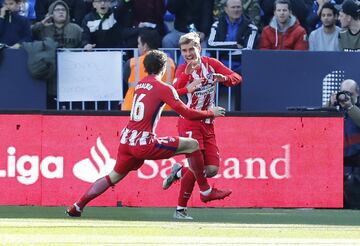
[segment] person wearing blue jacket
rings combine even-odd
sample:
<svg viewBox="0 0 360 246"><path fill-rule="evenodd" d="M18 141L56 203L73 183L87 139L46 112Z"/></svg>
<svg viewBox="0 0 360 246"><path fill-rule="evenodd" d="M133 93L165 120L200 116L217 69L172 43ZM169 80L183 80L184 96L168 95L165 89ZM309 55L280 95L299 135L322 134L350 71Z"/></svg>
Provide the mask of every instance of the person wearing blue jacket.
<svg viewBox="0 0 360 246"><path fill-rule="evenodd" d="M30 23L27 18L19 15L18 13L20 0L4 0L3 4L0 10L0 43L4 43L12 48L19 48L22 42L26 42L31 41L31 32Z"/></svg>

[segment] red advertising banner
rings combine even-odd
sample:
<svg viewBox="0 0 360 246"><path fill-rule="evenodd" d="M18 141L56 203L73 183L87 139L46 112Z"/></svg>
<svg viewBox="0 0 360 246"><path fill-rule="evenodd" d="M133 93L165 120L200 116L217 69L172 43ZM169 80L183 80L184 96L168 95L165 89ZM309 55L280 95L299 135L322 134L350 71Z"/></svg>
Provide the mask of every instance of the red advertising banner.
<svg viewBox="0 0 360 246"><path fill-rule="evenodd" d="M220 170L217 176L208 180L213 185L220 188L230 188L234 191L231 196L222 201L210 202L207 206L242 207L321 207L334 208L343 206L343 119L334 117L225 117L216 120L216 133L221 157ZM0 205L70 205L97 179L109 173L115 164L115 159L121 130L127 124L128 116L72 116L50 115L0 115L0 128L2 135L0 142ZM162 180L170 170L172 164L177 161L187 165L186 157L181 155L168 160L146 161L142 168L133 172L116 186L93 201L89 205L115 206L119 203L125 206L176 206L179 187L179 181L166 191L162 190ZM157 136L177 135L177 117L162 117L157 128ZM189 206L205 206L199 199L199 189L195 187Z"/></svg>

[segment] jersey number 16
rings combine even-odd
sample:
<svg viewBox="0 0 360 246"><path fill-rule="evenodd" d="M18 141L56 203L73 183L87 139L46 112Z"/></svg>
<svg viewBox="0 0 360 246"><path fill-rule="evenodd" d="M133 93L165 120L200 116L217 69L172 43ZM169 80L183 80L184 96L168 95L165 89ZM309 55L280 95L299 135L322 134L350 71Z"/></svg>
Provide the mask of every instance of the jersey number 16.
<svg viewBox="0 0 360 246"><path fill-rule="evenodd" d="M137 122L142 120L144 117L145 106L142 100L146 95L147 94L141 94L139 95L135 94L134 97L133 101L132 106L130 117L131 120L137 121Z"/></svg>

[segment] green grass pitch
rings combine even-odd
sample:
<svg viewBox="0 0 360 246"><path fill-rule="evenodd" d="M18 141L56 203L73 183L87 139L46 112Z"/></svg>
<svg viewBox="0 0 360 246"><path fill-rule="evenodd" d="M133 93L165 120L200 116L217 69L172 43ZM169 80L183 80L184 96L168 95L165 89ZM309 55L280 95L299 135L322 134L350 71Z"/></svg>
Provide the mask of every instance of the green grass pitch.
<svg viewBox="0 0 360 246"><path fill-rule="evenodd" d="M82 218L71 218L64 216L65 207L0 206L0 245L338 245L360 245L360 211L356 210L324 209L231 209L209 208L190 208L189 212L194 217L194 221L176 221L172 218L173 208L87 207Z"/></svg>

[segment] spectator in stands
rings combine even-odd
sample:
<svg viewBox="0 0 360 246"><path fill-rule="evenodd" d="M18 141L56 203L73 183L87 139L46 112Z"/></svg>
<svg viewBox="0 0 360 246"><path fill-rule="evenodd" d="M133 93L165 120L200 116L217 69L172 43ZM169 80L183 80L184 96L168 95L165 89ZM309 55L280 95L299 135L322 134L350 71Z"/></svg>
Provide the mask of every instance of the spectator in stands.
<svg viewBox="0 0 360 246"><path fill-rule="evenodd" d="M76 24L81 25L82 20L86 14L85 10L86 11L84 0L64 0L69 8L70 12L70 21L73 22L78 23ZM48 12L48 10L51 4L57 0L36 0L35 5L36 21L42 21L46 16Z"/></svg>
<svg viewBox="0 0 360 246"><path fill-rule="evenodd" d="M312 10L307 17L306 24L307 22L308 31L310 32L318 28L322 25L321 18L321 13L320 13L324 4L329 3L336 4L336 1L334 0L314 0L312 6Z"/></svg>
<svg viewBox="0 0 360 246"><path fill-rule="evenodd" d="M169 33L163 38L162 43L162 48L178 48L178 43L180 36L186 33L195 31L200 35L201 41L203 46L206 46L206 38L209 34L213 20L212 10L213 11L214 0L167 0L167 9L175 15L174 30Z"/></svg>
<svg viewBox="0 0 360 246"><path fill-rule="evenodd" d="M313 0L289 0L291 5L292 11L292 12L296 17L299 21L301 26L305 28L306 31L307 29L307 24L306 20L308 16L311 12L311 8L313 3ZM271 19L272 19L274 12L274 2L277 0L259 0L261 8L262 8L263 12L262 21L265 26L269 24Z"/></svg>
<svg viewBox="0 0 360 246"><path fill-rule="evenodd" d="M20 48L22 42L31 41L31 33L30 24L28 20L24 17L19 15L18 10L19 12L19 6L20 0L4 0L3 5L0 10L0 43L4 43L12 48Z"/></svg>
<svg viewBox="0 0 360 246"><path fill-rule="evenodd" d="M307 35L305 29L301 26L296 17L292 15L292 10L291 5L289 0L276 0L274 4L274 16L271 21L269 25L264 28L260 40L260 49L287 50L308 50Z"/></svg>
<svg viewBox="0 0 360 246"><path fill-rule="evenodd" d="M321 20L322 26L315 30L310 33L309 40L309 51L340 51L339 41L338 36L339 36L340 28L336 26L336 22L338 17L338 13L335 7L332 3L328 2L321 6L319 14L321 16Z"/></svg>
<svg viewBox="0 0 360 246"><path fill-rule="evenodd" d="M258 31L258 29L252 21L248 17L243 14L242 7L242 0L225 0L224 13L212 26L210 35L208 41L208 48L247 49L252 49L256 47ZM241 53L232 55L232 62L230 68L228 51L224 51L220 53L220 59L222 63L237 73L241 74ZM240 89L240 85L239 85L231 89L231 93L235 106L234 110L240 110L240 97L241 93ZM228 88L220 84L221 88L219 89L228 89Z"/></svg>
<svg viewBox="0 0 360 246"><path fill-rule="evenodd" d="M257 36L258 30L254 23L243 14L242 7L242 0L225 0L224 10L225 14L220 17L219 20L213 23L208 41L208 47L211 48L246 49L252 49L256 46ZM222 59L222 61L226 66L227 60ZM234 62L239 61L239 59L235 59ZM237 71L235 67L233 70Z"/></svg>
<svg viewBox="0 0 360 246"><path fill-rule="evenodd" d="M62 0L57 0L50 5L48 13L45 18L41 21L34 24L32 28L33 36L35 40L43 40L47 37L51 38L58 43L58 48L78 48L82 47L82 31L81 27L74 23L70 23L69 8L66 3Z"/></svg>
<svg viewBox="0 0 360 246"><path fill-rule="evenodd" d="M82 24L83 32L83 43L85 44L84 49L89 50L93 48L118 48L124 46L123 44L126 40L138 35L138 31L131 28L124 27L126 24L122 21L124 20L123 15L127 16L127 10L128 6L125 6L114 8L111 7L111 0L93 0L93 11L89 13L85 16Z"/></svg>
<svg viewBox="0 0 360 246"><path fill-rule="evenodd" d="M32 28L34 39L39 41L44 40L47 38L50 38L57 42L57 48L78 48L82 47L82 31L81 27L74 23L70 23L69 7L63 0L58 0L54 2L49 6L48 13L43 20L34 24ZM48 79L47 82L47 109L56 109L57 85L57 80L55 76Z"/></svg>
<svg viewBox="0 0 360 246"><path fill-rule="evenodd" d="M261 8L259 3L258 0L242 0L242 11L244 15L248 17L251 21L253 21L255 25L259 28L263 27L262 26L261 21ZM219 19L224 13L224 5L225 5L227 1L225 0L215 0L213 13L214 15L215 20L219 20Z"/></svg>
<svg viewBox="0 0 360 246"><path fill-rule="evenodd" d="M360 14L360 5L358 1L346 0L343 4L340 12L339 19L341 24L342 30L339 35L339 41L341 50L346 51L360 51L360 18L359 20Z"/></svg>
<svg viewBox="0 0 360 246"><path fill-rule="evenodd" d="M124 67L124 74L123 72L124 84L128 87L124 101L121 107L122 110L131 110L132 106L133 98L134 93L136 84L141 80L148 75L145 70L144 66L143 61L148 51L153 50L160 48L161 40L160 36L156 30L148 29L144 29L140 31L138 39L138 45L139 57L132 58L127 61ZM175 64L173 60L168 57L166 68L166 72L163 77L162 80L167 83L171 84L174 78L175 72ZM170 109L167 105L164 109L168 110ZM126 91L125 86L124 87L124 91Z"/></svg>
<svg viewBox="0 0 360 246"><path fill-rule="evenodd" d="M20 15L25 17L29 19L30 20L35 20L36 17L35 12L34 6L35 2L34 0L21 0L19 9L19 13Z"/></svg>
<svg viewBox="0 0 360 246"><path fill-rule="evenodd" d="M165 3L164 0L122 0L130 2L131 6L131 11L133 15L133 21L132 26L140 28L151 28L157 30L162 38L165 34L165 30L164 21L163 17L166 11Z"/></svg>
<svg viewBox="0 0 360 246"><path fill-rule="evenodd" d="M340 111L344 113L344 208L353 208L360 209L360 143L359 139L360 133L360 115L359 92L359 86L353 79L346 79L341 83L340 90L343 94L338 96L335 94L331 97L330 106L334 106L336 105L340 107Z"/></svg>

